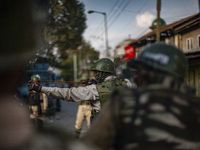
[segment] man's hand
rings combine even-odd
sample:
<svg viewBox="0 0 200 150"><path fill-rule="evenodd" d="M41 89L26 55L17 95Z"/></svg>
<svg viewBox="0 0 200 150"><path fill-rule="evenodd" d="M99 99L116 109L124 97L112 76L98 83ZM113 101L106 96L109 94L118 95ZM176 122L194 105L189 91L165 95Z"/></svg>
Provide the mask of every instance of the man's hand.
<svg viewBox="0 0 200 150"><path fill-rule="evenodd" d="M94 79L92 79L88 81L88 85L97 84L97 81Z"/></svg>
<svg viewBox="0 0 200 150"><path fill-rule="evenodd" d="M31 80L28 82L28 89L29 91L33 90L37 92L40 92L42 87L42 86L39 85L35 83Z"/></svg>
<svg viewBox="0 0 200 150"><path fill-rule="evenodd" d="M83 80L82 83L84 86L95 84L97 84L97 81L93 79L89 80Z"/></svg>

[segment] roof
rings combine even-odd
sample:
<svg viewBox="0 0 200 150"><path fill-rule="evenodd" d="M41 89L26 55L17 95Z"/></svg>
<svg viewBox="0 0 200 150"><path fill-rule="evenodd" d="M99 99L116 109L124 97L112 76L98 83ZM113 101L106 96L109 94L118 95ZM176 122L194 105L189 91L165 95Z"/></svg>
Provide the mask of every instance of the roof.
<svg viewBox="0 0 200 150"><path fill-rule="evenodd" d="M164 32L168 30L172 30L176 32L175 33L179 32L183 29L189 26L199 23L200 17L199 18L200 14L200 13L196 13L198 14L195 14L186 18L180 20L176 22L172 23L168 25L162 26L160 26L160 32ZM156 35L156 30L152 30L152 31L141 37L134 42L132 43L136 43L139 42L143 40L146 40L148 37Z"/></svg>

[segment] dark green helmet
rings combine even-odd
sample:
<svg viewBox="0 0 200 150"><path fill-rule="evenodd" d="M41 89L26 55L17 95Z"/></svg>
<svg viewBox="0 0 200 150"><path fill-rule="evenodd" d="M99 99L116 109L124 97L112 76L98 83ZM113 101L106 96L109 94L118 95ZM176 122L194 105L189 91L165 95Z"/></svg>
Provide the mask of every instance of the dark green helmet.
<svg viewBox="0 0 200 150"><path fill-rule="evenodd" d="M176 47L173 45L168 44L164 43L156 43L146 47L138 53L138 55L134 62L140 66L137 67L143 67L141 66L147 67L150 69L155 69L172 75L175 77L182 79L184 79L186 71L187 61L186 57L184 55L181 51L181 50Z"/></svg>
<svg viewBox="0 0 200 150"><path fill-rule="evenodd" d="M114 74L115 73L115 69L114 64L112 60L108 58L104 58L100 59L94 63L91 69L93 71L98 71L102 72L113 73Z"/></svg>

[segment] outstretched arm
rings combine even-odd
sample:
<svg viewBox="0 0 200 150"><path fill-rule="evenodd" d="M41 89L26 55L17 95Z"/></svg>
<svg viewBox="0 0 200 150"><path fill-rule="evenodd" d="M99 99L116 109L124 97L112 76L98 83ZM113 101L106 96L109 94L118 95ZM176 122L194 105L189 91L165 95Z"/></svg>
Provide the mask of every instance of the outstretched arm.
<svg viewBox="0 0 200 150"><path fill-rule="evenodd" d="M34 90L38 92L40 92L40 91L44 93L50 98L60 99L69 101L73 101L78 102L84 100L98 100L99 98L98 91L97 93L96 85L90 85L85 87L81 87L75 88L76 87L70 88L66 88L50 87L46 87L38 85L34 83L29 82L28 86L28 90Z"/></svg>

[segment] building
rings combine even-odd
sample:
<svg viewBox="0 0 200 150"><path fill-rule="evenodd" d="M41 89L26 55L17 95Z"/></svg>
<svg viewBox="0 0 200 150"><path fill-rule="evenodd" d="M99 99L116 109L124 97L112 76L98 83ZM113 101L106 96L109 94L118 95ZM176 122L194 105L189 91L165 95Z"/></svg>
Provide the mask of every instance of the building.
<svg viewBox="0 0 200 150"><path fill-rule="evenodd" d="M186 77L186 81L189 85L194 87L196 90L196 95L200 96L200 13L196 14L188 17L168 25L164 25L160 27L160 40L166 42L166 43L170 43L175 45L181 49L188 59L188 69ZM134 45L134 46L136 50L136 54L143 47L148 44L156 42L156 28L151 27L152 31L152 32L149 33L140 38L136 41L131 44Z"/></svg>
<svg viewBox="0 0 200 150"><path fill-rule="evenodd" d="M175 22L168 25L165 24L165 21L163 24L163 20L161 17L160 36L160 41L168 43L173 44L181 49L188 59L188 70L186 76L186 83L191 86L193 86L196 90L196 95L200 96L200 13L198 13L193 15ZM133 45L135 49L136 56L139 51L145 46L149 44L157 42L156 41L156 29L155 22L154 20L151 27L152 31L143 36L129 44Z"/></svg>

